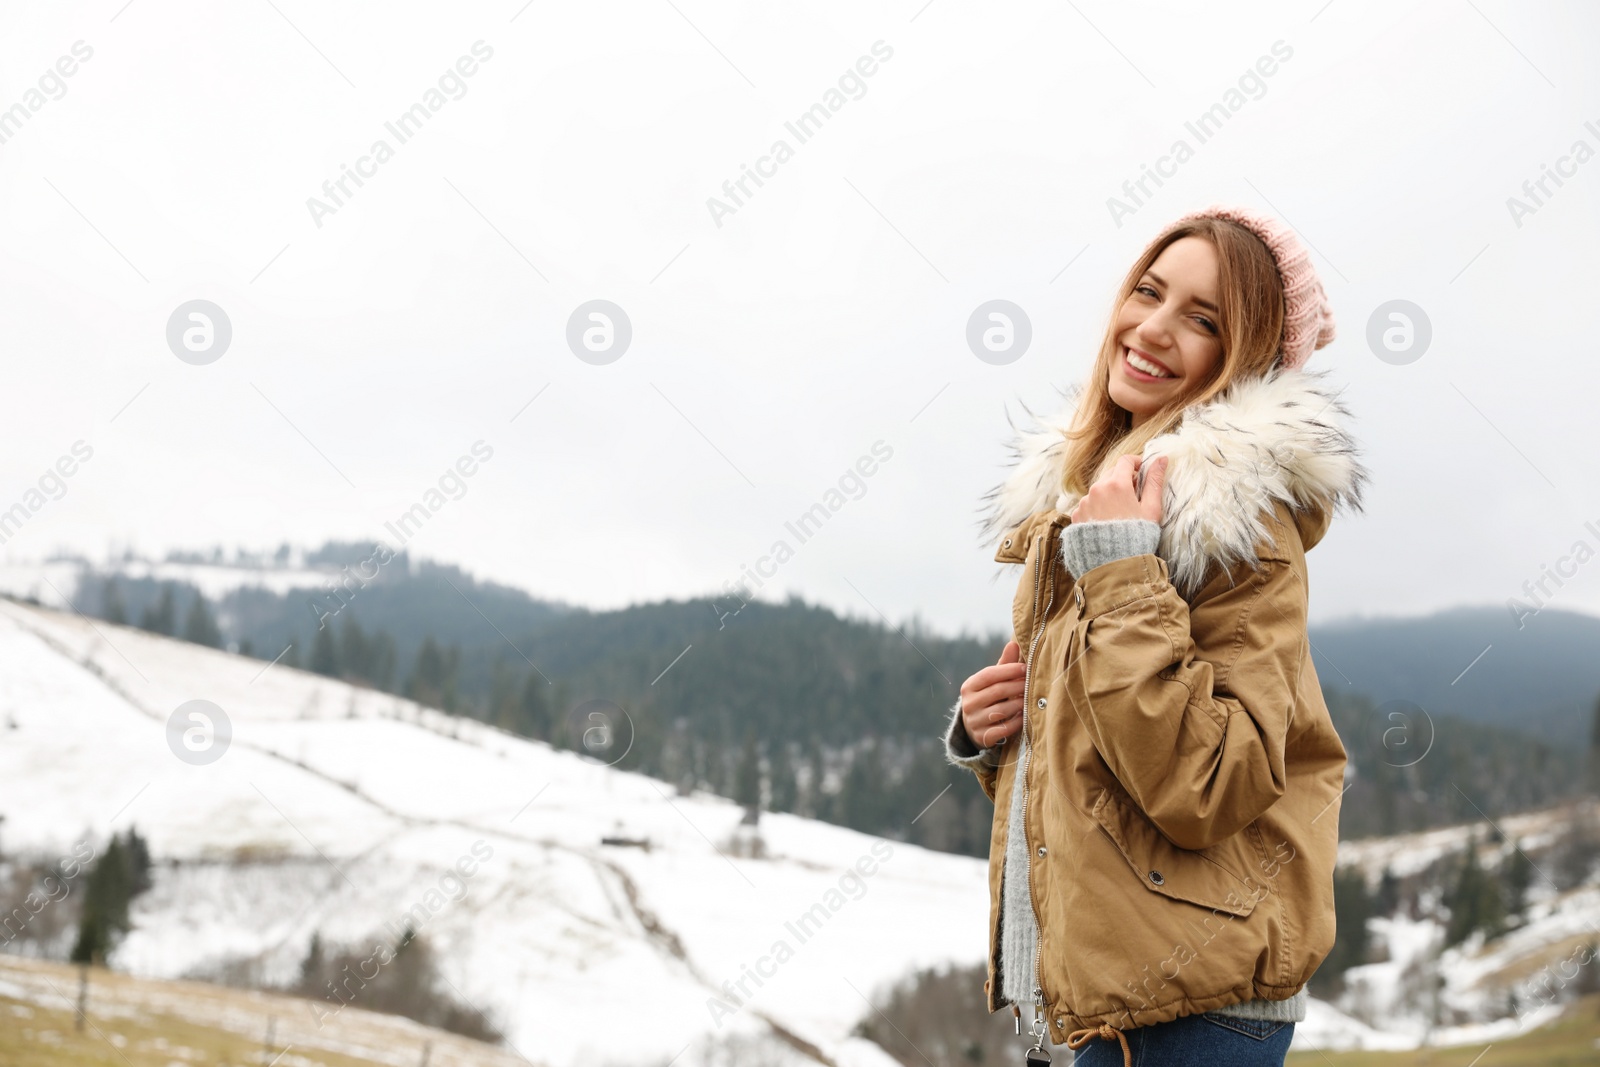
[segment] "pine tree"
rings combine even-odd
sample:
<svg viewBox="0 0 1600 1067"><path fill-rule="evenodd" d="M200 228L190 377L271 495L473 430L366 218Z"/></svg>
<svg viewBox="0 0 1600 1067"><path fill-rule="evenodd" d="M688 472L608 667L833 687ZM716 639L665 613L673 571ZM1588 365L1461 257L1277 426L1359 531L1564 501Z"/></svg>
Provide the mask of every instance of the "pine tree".
<svg viewBox="0 0 1600 1067"><path fill-rule="evenodd" d="M347 677L371 682L371 672L373 648L361 626L352 616L346 616L337 644L337 661Z"/></svg>
<svg viewBox="0 0 1600 1067"><path fill-rule="evenodd" d="M876 738L869 738L853 755L845 772L838 795L835 799L837 820L845 826L870 833L877 832L886 824L886 805L885 772L882 757Z"/></svg>
<svg viewBox="0 0 1600 1067"><path fill-rule="evenodd" d="M516 731L515 683L517 678L502 659L496 659L491 673L488 720L498 727L512 732Z"/></svg>
<svg viewBox="0 0 1600 1067"><path fill-rule="evenodd" d="M746 809L746 821L754 822L758 818L761 807L762 780L759 749L753 731L747 730L735 778L733 799Z"/></svg>
<svg viewBox="0 0 1600 1067"><path fill-rule="evenodd" d="M830 799L826 792L826 771L824 757L821 747L813 736L809 743L809 749L806 761L807 773L801 813L812 819L825 820L830 819Z"/></svg>
<svg viewBox="0 0 1600 1067"><path fill-rule="evenodd" d="M461 710L461 703L458 692L458 684L461 650L458 644L452 644L443 656L444 666L441 706L447 712L456 713Z"/></svg>
<svg viewBox="0 0 1600 1067"><path fill-rule="evenodd" d="M1385 867L1380 880L1373 906L1375 914L1387 917L1393 916L1400 904L1400 883L1392 868Z"/></svg>
<svg viewBox="0 0 1600 1067"><path fill-rule="evenodd" d="M1587 781L1589 793L1600 794L1600 697L1597 697L1593 713L1587 763Z"/></svg>
<svg viewBox="0 0 1600 1067"><path fill-rule="evenodd" d="M693 771L687 719L679 718L673 722L661 744L660 755L657 764L660 776L675 787L678 795L687 795L693 788Z"/></svg>
<svg viewBox="0 0 1600 1067"><path fill-rule="evenodd" d="M395 643L391 635L385 631L377 631L369 640L367 675L369 681L376 689L393 692L396 658Z"/></svg>
<svg viewBox="0 0 1600 1067"><path fill-rule="evenodd" d="M221 648L223 643L222 635L207 604L204 595L197 591L191 603L184 624L183 639L192 643L214 648Z"/></svg>
<svg viewBox="0 0 1600 1067"><path fill-rule="evenodd" d="M932 813L947 802L942 796L953 777L940 745L920 744L912 747L910 763L898 786L890 796L893 824L907 827L912 842L927 843L920 835L936 824Z"/></svg>
<svg viewBox="0 0 1600 1067"><path fill-rule="evenodd" d="M314 931L305 956L302 960L297 991L303 996L316 997L322 993L323 975L326 966L325 959L325 952L319 932Z"/></svg>
<svg viewBox="0 0 1600 1067"><path fill-rule="evenodd" d="M725 790L728 778L727 769L726 750L724 746L714 743L709 743L700 747L699 754L700 775L707 789L713 793L724 796L728 795Z"/></svg>
<svg viewBox="0 0 1600 1067"><path fill-rule="evenodd" d="M177 625L175 599L172 584L165 583L155 605L147 606L141 617L139 626L147 631L168 636L175 636Z"/></svg>
<svg viewBox="0 0 1600 1067"><path fill-rule="evenodd" d="M548 684L536 671L530 673L522 689L518 712L517 730L527 736L543 740L550 740L552 735L553 719L550 702L547 695Z"/></svg>
<svg viewBox="0 0 1600 1067"><path fill-rule="evenodd" d="M318 629L314 639L310 668L314 672L333 678L340 677L338 653L332 628L326 626Z"/></svg>
<svg viewBox="0 0 1600 1067"><path fill-rule="evenodd" d="M1533 864L1521 848L1517 847L1505 859L1501 875L1504 891L1505 912L1509 915L1520 915L1526 906L1526 896L1534 870Z"/></svg>
<svg viewBox="0 0 1600 1067"><path fill-rule="evenodd" d="M1335 870L1333 881L1335 910L1336 940L1329 954L1316 973L1320 983L1339 979L1348 968L1365 964L1369 949L1370 935L1366 922L1374 913L1374 902L1367 889L1365 875L1358 867L1347 866Z"/></svg>
<svg viewBox="0 0 1600 1067"><path fill-rule="evenodd" d="M103 964L118 940L130 927L128 908L131 892L130 875L126 852L120 839L114 834L106 848L96 861L86 880L78 936L70 955L70 962Z"/></svg>
<svg viewBox="0 0 1600 1067"><path fill-rule="evenodd" d="M794 812L797 808L799 799L797 778L788 743L779 741L772 746L769 777L770 810L777 812Z"/></svg>
<svg viewBox="0 0 1600 1067"><path fill-rule="evenodd" d="M131 899L150 889L153 883L151 873L152 861L147 842L137 831L136 827L131 825L125 836L124 846L129 875L129 895Z"/></svg>
<svg viewBox="0 0 1600 1067"><path fill-rule="evenodd" d="M1479 863L1477 834L1473 833L1469 839L1455 885L1447 899L1450 917L1446 932L1445 946L1459 944L1480 928L1490 940L1505 929L1505 906L1498 883L1490 878Z"/></svg>
<svg viewBox="0 0 1600 1067"><path fill-rule="evenodd" d="M433 707L444 708L447 666L446 657L430 634L424 640L418 652L405 687L405 695L420 704Z"/></svg>
<svg viewBox="0 0 1600 1067"><path fill-rule="evenodd" d="M105 620L114 624L123 625L127 624L127 609L115 577L105 580L102 598L102 615Z"/></svg>

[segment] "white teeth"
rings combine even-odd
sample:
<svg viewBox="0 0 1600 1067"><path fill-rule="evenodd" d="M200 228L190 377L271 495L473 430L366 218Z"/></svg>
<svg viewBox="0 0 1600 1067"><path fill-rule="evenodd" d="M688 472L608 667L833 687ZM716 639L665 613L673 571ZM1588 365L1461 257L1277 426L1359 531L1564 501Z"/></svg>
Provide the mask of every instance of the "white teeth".
<svg viewBox="0 0 1600 1067"><path fill-rule="evenodd" d="M1151 375L1161 377L1170 377L1174 376L1162 366L1142 357L1132 350L1128 348L1127 353L1128 362L1137 369Z"/></svg>

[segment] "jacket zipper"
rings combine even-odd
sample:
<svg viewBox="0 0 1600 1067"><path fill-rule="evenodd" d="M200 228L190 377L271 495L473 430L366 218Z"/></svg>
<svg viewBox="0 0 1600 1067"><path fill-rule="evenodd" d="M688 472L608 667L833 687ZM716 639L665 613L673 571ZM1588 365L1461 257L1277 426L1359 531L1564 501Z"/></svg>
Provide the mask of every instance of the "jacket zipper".
<svg viewBox="0 0 1600 1067"><path fill-rule="evenodd" d="M1024 825L1024 843L1027 843L1027 804L1029 789L1026 771L1031 760L1033 745L1028 733L1028 711L1031 664L1053 602L1054 590L1053 565L1050 593L1045 606L1043 619L1038 618L1038 593L1044 570L1044 549L1049 540L1048 529L1041 539L1039 557L1036 564L1036 580L1033 601L1036 616L1034 633L1025 667L1025 678L1022 728L1026 747L1019 769L1023 786L1022 810ZM1043 1015L1042 977L1040 970L1042 951L1042 930L1031 886L1031 849L1024 848L1025 874L1029 891L1029 901L1035 923L1035 956L1033 964L1034 978L1034 1015L1036 1025Z"/></svg>

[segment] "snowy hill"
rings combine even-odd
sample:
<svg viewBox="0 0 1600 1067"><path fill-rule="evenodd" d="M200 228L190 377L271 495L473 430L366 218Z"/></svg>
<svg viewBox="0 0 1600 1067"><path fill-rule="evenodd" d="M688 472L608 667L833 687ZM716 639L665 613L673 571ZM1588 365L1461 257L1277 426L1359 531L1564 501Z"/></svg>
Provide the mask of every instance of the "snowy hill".
<svg viewBox="0 0 1600 1067"><path fill-rule="evenodd" d="M147 580L193 586L213 601L240 588L259 588L275 593L325 588L340 575L336 567L315 568L301 564L247 566L229 562L203 563L139 560L100 561L95 567L127 580ZM83 575L87 560L71 558L40 562L0 559L0 592L20 598L32 598L45 605L68 610L68 602Z"/></svg>
<svg viewBox="0 0 1600 1067"><path fill-rule="evenodd" d="M158 861L154 889L135 900L135 927L112 960L120 970L153 977L176 977L251 959L268 977L293 975L313 936L346 943L398 931L408 919L438 947L445 976L463 999L500 1021L515 1048L538 1063L719 1062L711 1047L734 1036L768 1045L776 1062L890 1063L876 1047L848 1034L873 992L917 966L983 958L985 865L785 815L762 818L766 859L738 858L725 847L743 813L722 798L676 797L663 784L372 691L119 627L6 601L0 614L0 802L7 850L57 849L136 824ZM211 764L186 763L168 744L167 722L177 707L197 698L217 704L232 724L231 744ZM650 849L601 846L605 835L648 840Z"/></svg>
<svg viewBox="0 0 1600 1067"><path fill-rule="evenodd" d="M133 930L112 959L118 970L155 979L205 975L245 966L270 982L293 978L314 934L331 943L390 943L407 922L430 939L454 993L501 1025L516 1052L537 1064L893 1063L878 1047L850 1034L872 995L917 967L984 958L985 864L787 815L762 816L762 858L748 858L738 844L741 809L720 797L677 797L665 784L368 689L50 610L0 601L0 811L6 852L60 850L137 824L157 860L154 887L135 901ZM1375 920L1390 959L1351 970L1352 992L1336 1006L1314 1001L1295 1048L1414 1048L1429 1032L1418 1009L1396 1010L1398 994L1430 959L1444 976L1451 1021L1433 1040L1493 1040L1543 1024L1555 1010L1529 1001L1508 1016L1505 995L1538 969L1571 956L1576 937L1600 928L1600 893L1591 886L1564 894L1534 893L1529 923L1483 953L1474 940L1438 955L1435 921ZM1462 846L1466 828L1341 845L1341 859L1377 876L1386 864L1403 873ZM232 735L219 759L187 750L174 712L191 700L209 700L225 713ZM1553 832L1549 813L1505 819L1506 829L1533 842ZM306 1026L338 1004L307 1002ZM602 844L602 838L648 843L648 848Z"/></svg>

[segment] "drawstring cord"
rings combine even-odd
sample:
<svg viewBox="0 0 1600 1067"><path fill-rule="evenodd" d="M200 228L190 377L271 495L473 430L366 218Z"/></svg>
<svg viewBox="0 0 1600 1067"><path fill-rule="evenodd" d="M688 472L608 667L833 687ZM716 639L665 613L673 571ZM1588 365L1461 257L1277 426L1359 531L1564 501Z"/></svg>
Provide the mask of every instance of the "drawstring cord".
<svg viewBox="0 0 1600 1067"><path fill-rule="evenodd" d="M1127 1041L1122 1031L1108 1023L1103 1023L1098 1027L1075 1030L1067 1036L1066 1043L1070 1049L1077 1050L1097 1036L1106 1040L1116 1040L1121 1043L1125 1067L1132 1067L1131 1053Z"/></svg>

